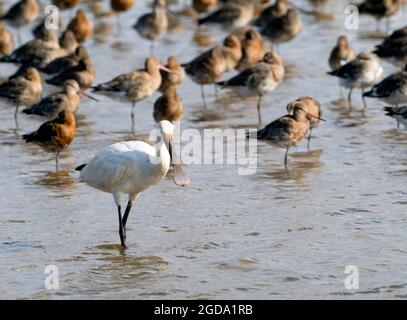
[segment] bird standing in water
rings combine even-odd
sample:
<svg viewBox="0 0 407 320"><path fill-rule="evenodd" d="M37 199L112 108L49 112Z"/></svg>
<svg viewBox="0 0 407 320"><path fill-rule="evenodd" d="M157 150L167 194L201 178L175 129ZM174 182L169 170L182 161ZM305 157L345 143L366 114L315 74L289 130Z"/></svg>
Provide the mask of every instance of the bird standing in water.
<svg viewBox="0 0 407 320"><path fill-rule="evenodd" d="M61 111L55 119L46 122L39 127L39 129L29 134L23 135L23 139L28 143L31 142L39 146L46 151L56 153L56 171L58 171L58 167L59 155L62 150L69 146L76 136L76 121L73 113L66 111Z"/></svg>
<svg viewBox="0 0 407 320"><path fill-rule="evenodd" d="M141 37L151 41L150 46L150 55L153 55L154 51L154 44L158 37L162 34L167 31L169 23L168 20L168 16L166 10L166 0L154 0L153 13L148 13L140 17L134 25L133 27L138 33Z"/></svg>
<svg viewBox="0 0 407 320"><path fill-rule="evenodd" d="M93 88L94 92L98 92L106 95L114 99L115 98L121 101L130 101L132 104L131 120L132 118L132 129L134 130L135 126L134 113L136 103L147 98L157 91L161 85L162 81L160 70L163 70L170 73L173 71L161 65L161 63L156 58L150 57L145 60L145 65L144 70L138 70L123 74L116 77L110 81L98 85Z"/></svg>
<svg viewBox="0 0 407 320"><path fill-rule="evenodd" d="M111 193L118 209L119 225L119 234L122 247L126 249L126 230L127 220L131 210L133 203L143 191L154 185L158 184L167 174L171 164L174 166L174 181L177 185L184 186L188 185L190 180L183 170L174 152L173 143L174 126L168 121L161 121L159 124L161 132L161 142L154 147L144 142L140 141L119 142L104 148L95 155L91 161L86 164L80 166L75 170L80 171L80 180L90 186L104 192ZM128 201L126 209L122 217L122 199L124 195L128 195Z"/></svg>
<svg viewBox="0 0 407 320"><path fill-rule="evenodd" d="M120 34L121 30L121 24L120 13L127 11L134 5L134 0L110 0L111 7L114 12L115 12L117 20L117 34Z"/></svg>
<svg viewBox="0 0 407 320"><path fill-rule="evenodd" d="M40 99L42 92L42 82L41 77L37 69L30 67L20 69L17 74L10 78L6 81L0 84L0 98L3 98L11 102L15 107L15 114L14 114L16 126L18 129L18 119L17 121L18 111L20 106L28 106L36 102Z"/></svg>
<svg viewBox="0 0 407 320"><path fill-rule="evenodd" d="M258 97L257 109L258 113L258 125L261 125L262 121L261 112L261 102L264 95L274 90L282 81L285 75L285 71L283 61L277 53L273 51L269 51L264 56L262 61L240 72L239 74L228 80L219 82L217 84L225 88L245 88L253 92L257 93Z"/></svg>
<svg viewBox="0 0 407 320"><path fill-rule="evenodd" d="M352 110L352 103L351 96L354 88L362 88L362 97L365 109L367 106L364 94L366 88L373 86L378 82L383 72L383 68L378 57L374 54L365 52L359 54L356 58L336 70L327 73L340 78L340 85L346 88L349 88L348 100L349 110Z"/></svg>
<svg viewBox="0 0 407 320"><path fill-rule="evenodd" d="M308 150L310 146L310 142L312 135L312 130L318 127L321 120L326 121L321 118L322 114L321 105L319 101L311 97L304 96L297 99L289 103L287 107L288 114L293 114L295 108L298 104L302 105L307 114L307 118L309 122L309 126L308 145Z"/></svg>
<svg viewBox="0 0 407 320"><path fill-rule="evenodd" d="M302 104L298 103L292 108L292 114L286 115L272 122L264 128L257 132L257 140L263 140L271 145L286 149L284 161L284 165L287 166L289 149L305 138L306 135L309 130L309 124L307 112Z"/></svg>
<svg viewBox="0 0 407 320"><path fill-rule="evenodd" d="M196 83L201 86L201 94L204 106L207 107L206 99L204 89L204 85L215 84L225 72L232 70L237 66L242 57L241 46L239 39L235 36L227 36L222 45L218 45L213 48L206 51L201 54L188 63L182 65L185 69L186 74Z"/></svg>

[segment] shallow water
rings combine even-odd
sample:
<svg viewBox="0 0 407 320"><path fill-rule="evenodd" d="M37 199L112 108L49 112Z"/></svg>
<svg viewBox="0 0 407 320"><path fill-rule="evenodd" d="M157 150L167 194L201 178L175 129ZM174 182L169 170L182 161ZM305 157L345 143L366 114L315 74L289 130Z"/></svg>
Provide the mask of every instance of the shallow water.
<svg viewBox="0 0 407 320"><path fill-rule="evenodd" d="M15 130L13 108L1 101L0 116L0 138L2 161L0 176L2 191L0 202L0 298L23 299L113 299L149 299L172 298L212 299L353 298L407 298L407 257L405 224L407 219L406 161L407 131L395 131L395 122L384 115L382 103L368 100L369 107L365 114L358 111L363 107L358 92L354 93L355 112L349 113L342 103L334 103L340 98L337 80L326 75L328 55L339 34L344 33L342 7L348 1L329 1L325 12L336 13L333 21L302 15L304 30L296 40L278 48L289 70L287 78L276 91L264 98L263 119L265 124L284 114L287 102L305 94L321 100L326 120L315 132L309 152L305 141L291 151L287 170L283 165L284 151L260 143L258 149L258 166L256 175L239 176L234 165L191 165L186 168L193 183L187 188L177 188L169 178L141 195L130 217L127 235L129 248L125 253L118 248L117 215L112 197L79 183L73 168L87 160L102 147L118 141L132 139L130 131L130 106L101 97L100 104L84 99L78 114L78 134L71 146L62 154L59 173L55 173L53 158L35 146L23 144L21 134L35 130L44 119L19 114L20 131ZM116 38L113 17L93 18L97 29L96 38L85 45L92 55L97 71L97 82L108 80L117 74L141 67L148 52L148 44L130 28L138 16L147 11L146 1L138 1L132 11L123 15L123 33ZM223 91L217 101L211 88L206 88L210 108L206 111L202 105L199 88L188 79L179 92L186 110L182 128L236 128L253 127L256 123L255 99L235 97ZM156 55L163 60L171 53L185 63L207 47L197 45L212 40L196 34L193 22L184 17L180 28L161 39L156 47ZM357 51L370 50L379 40L366 32L376 28L375 20L363 16L360 31L345 31ZM147 135L153 127L152 104L158 95L136 105L137 135ZM59 290L44 290L44 270L47 265L56 265L59 271ZM358 290L347 290L344 285L346 265L357 265L360 277ZM405 10L393 19L393 27L401 27L407 14ZM1 65L0 77L5 78L16 69L11 65ZM227 34L214 28L214 42ZM384 63L386 75L395 71L394 67ZM24 29L23 38L29 40L29 31ZM306 8L309 1L295 1ZM47 87L47 93L55 88Z"/></svg>

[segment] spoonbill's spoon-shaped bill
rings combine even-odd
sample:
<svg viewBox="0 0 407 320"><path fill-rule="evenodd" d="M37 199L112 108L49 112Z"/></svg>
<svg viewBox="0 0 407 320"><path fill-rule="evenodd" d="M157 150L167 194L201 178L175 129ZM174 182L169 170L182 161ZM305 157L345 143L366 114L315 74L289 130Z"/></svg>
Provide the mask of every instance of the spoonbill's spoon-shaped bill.
<svg viewBox="0 0 407 320"><path fill-rule="evenodd" d="M179 158L174 150L172 143L172 139L169 142L169 152L171 156L171 161L174 168L174 175L173 180L176 185L181 186L186 186L190 184L190 179L182 167L181 162Z"/></svg>

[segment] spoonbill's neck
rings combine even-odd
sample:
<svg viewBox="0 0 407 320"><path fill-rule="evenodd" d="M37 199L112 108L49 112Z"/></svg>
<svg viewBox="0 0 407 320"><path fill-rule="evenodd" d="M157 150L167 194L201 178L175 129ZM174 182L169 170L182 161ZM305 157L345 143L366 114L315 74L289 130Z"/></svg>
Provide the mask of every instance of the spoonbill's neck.
<svg viewBox="0 0 407 320"><path fill-rule="evenodd" d="M166 174L169 169L171 162L171 157L169 147L169 142L162 136L160 142L157 147L157 156L159 160L159 164L162 170Z"/></svg>

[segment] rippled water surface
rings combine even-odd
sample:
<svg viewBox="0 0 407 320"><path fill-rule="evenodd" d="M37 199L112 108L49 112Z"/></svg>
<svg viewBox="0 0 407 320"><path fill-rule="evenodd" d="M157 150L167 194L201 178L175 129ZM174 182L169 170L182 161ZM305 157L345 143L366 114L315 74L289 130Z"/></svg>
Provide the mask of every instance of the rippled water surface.
<svg viewBox="0 0 407 320"><path fill-rule="evenodd" d="M169 178L141 195L129 219L128 236L129 249L124 252L116 245L119 241L116 210L112 197L79 183L73 169L102 147L118 141L134 139L130 131L130 106L101 97L100 104L84 99L78 114L78 134L71 146L61 156L61 172L55 173L52 155L22 141L21 134L37 129L43 119L19 114L20 131L15 130L12 107L1 101L0 120L1 166L0 173L0 298L45 299L113 298L124 299L197 298L240 299L327 298L407 298L407 215L407 131L395 131L395 122L384 115L381 102L370 101L365 115L358 111L363 107L358 91L354 92L356 111L349 113L342 103L336 79L326 76L328 55L338 35L346 32L357 51L370 50L381 40L366 31L376 29L375 21L368 17L361 18L360 31L344 31L342 9L346 1L329 1L324 11L336 15L319 18L302 14L305 29L296 40L278 47L288 69L287 77L280 87L264 99L263 122L268 122L284 114L287 102L303 95L311 95L321 101L326 121L316 130L309 152L305 141L291 151L288 170L283 165L284 151L259 143L258 166L256 175L239 176L234 165L192 165L187 167L192 182L188 188L177 188ZM123 15L123 34L115 36L114 17L94 18L86 1L81 5L87 9L96 26L96 37L86 44L97 70L97 82L105 81L120 73L141 67L148 52L148 44L130 28L139 16L147 11L146 1L139 0L132 11ZM256 123L255 98L238 98L224 91L217 100L211 87L207 88L209 107L205 111L201 101L199 88L188 79L179 92L186 110L182 128L236 128L253 127ZM181 16L181 25L157 42L156 55L163 60L171 53L184 63L206 49L201 43L221 40L227 33L211 28L213 39L197 33L193 21ZM145 136L153 127L152 106L157 94L136 106L137 136ZM44 290L44 270L47 265L55 265L59 268L60 288L55 291ZM344 286L346 265L359 267L359 290L349 291ZM407 15L406 10L393 18L393 27L402 27ZM0 77L5 78L14 72L15 66L1 64ZM392 65L385 64L386 75L396 70ZM310 1L294 1L304 7L309 7ZM27 41L31 36L26 28L22 37ZM46 94L55 89L46 86ZM109 1L102 1L106 9Z"/></svg>

